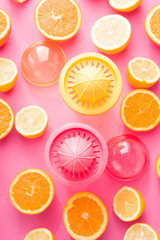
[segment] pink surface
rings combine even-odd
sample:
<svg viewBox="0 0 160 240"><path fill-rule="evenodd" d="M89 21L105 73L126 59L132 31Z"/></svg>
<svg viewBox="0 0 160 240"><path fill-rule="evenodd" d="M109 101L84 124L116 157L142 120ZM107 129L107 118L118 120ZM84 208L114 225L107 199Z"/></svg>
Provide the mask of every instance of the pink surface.
<svg viewBox="0 0 160 240"><path fill-rule="evenodd" d="M127 129L122 123L119 110L122 97L127 93L133 89L129 84L126 77L126 69L128 61L134 57L138 56L151 58L159 65L159 58L160 48L154 45L148 38L145 33L144 24L145 17L148 11L155 5L159 3L159 0L150 1L146 0L142 4L138 9L131 13L122 15L128 18L132 25L132 36L128 48L121 53L110 57L117 65L122 73L123 83L123 91L120 99L114 108L108 112L102 115L94 117L81 116L68 108L63 102L60 96L57 84L47 88L40 88L29 83L23 78L20 68L20 63L21 57L27 45L40 40L44 40L36 28L34 22L34 9L39 0L29 0L23 4L16 3L12 0L1 1L0 8L4 9L10 14L12 23L12 33L6 45L0 49L0 57L5 57L10 58L16 62L19 70L19 76L15 87L8 93L0 93L0 97L9 102L15 113L23 107L32 104L36 104L42 107L47 111L49 118L49 125L44 135L38 139L30 140L26 139L21 136L13 129L9 136L0 142L0 158L1 162L0 173L1 177L0 184L1 193L0 206L0 240L19 240L23 239L27 232L38 227L46 227L53 232L57 240L67 240L71 239L64 227L62 217L62 210L67 199L73 194L81 190L91 191L101 198L108 210L109 216L109 222L106 231L99 239L103 240L108 239L112 240L123 239L124 234L127 229L132 223L124 223L115 216L112 210L112 200L114 195L119 188L125 185L132 186L141 192L145 200L146 208L142 216L137 222L142 222L150 224L160 235L159 218L160 182L155 171L155 162L159 153L160 125L153 130L147 133L135 133ZM88 124L97 129L101 132L107 141L117 134L124 133L134 134L140 138L145 143L149 150L150 156L150 160L148 169L142 177L135 181L125 183L114 179L105 172L96 182L89 186L85 186L78 189L73 189L65 186L58 182L53 178L55 185L55 196L53 201L49 208L44 212L35 216L28 216L18 212L10 202L8 194L9 185L17 173L24 169L33 167L40 168L49 173L44 160L44 150L46 142L53 130L69 122L79 122ZM77 0L82 10L83 19L81 27L77 35L72 39L60 45L64 51L68 60L78 54L85 52L98 52L91 41L90 34L91 27L98 18L108 14L118 13L111 8L106 0ZM151 88L160 98L160 81L155 86Z"/></svg>

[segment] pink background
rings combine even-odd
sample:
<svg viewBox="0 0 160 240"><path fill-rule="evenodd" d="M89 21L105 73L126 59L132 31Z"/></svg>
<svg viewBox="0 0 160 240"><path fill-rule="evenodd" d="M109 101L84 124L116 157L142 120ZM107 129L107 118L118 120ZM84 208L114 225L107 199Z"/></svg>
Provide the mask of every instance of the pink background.
<svg viewBox="0 0 160 240"><path fill-rule="evenodd" d="M16 3L12 0L0 0L0 7L8 12L11 18L12 24L12 32L7 44L0 49L0 57L12 58L17 65L19 72L18 80L15 87L9 93L0 93L0 97L7 101L12 107L15 113L25 106L34 104L42 107L47 111L49 118L49 125L44 135L37 139L29 140L22 137L14 128L8 136L0 142L0 214L0 240L21 240L30 230L40 227L45 227L51 230L54 234L57 240L67 240L71 239L64 227L62 217L62 210L67 199L73 194L79 191L91 191L101 198L108 210L109 216L109 222L106 231L99 239L108 239L112 240L123 239L124 234L127 229L133 223L125 223L119 220L114 214L112 210L112 200L114 195L118 189L125 185L132 186L141 192L145 200L146 208L142 216L137 222L142 222L150 224L160 234L159 220L160 182L155 171L155 162L160 150L159 144L160 140L160 125L153 130L147 133L135 133L127 129L123 124L120 118L120 103L125 94L134 89L129 84L126 77L126 69L128 61L134 57L146 57L150 58L159 64L160 52L160 48L154 45L148 38L145 33L144 26L145 17L148 11L155 5L159 3L159 0L150 1L144 0L140 7L132 13L121 14L129 19L132 26L132 36L128 48L121 53L109 57L117 64L121 72L123 80L123 91L120 99L114 108L108 112L102 115L93 117L82 116L74 112L67 107L62 100L59 93L58 84L47 88L41 88L33 86L24 79L21 72L20 67L21 56L27 45L40 40L44 39L37 30L34 21L34 9L39 0L29 0L23 4ZM89 186L78 189L73 189L65 186L58 182L53 178L55 185L55 196L52 203L48 209L39 215L33 216L27 216L17 211L12 205L9 199L8 192L9 186L15 175L24 169L33 167L42 169L49 173L44 160L44 150L46 142L52 131L68 122L79 122L88 124L97 129L102 133L107 141L117 134L124 133L128 133L136 135L147 145L150 155L150 160L148 169L142 177L135 181L129 182L122 182L114 179L105 172L96 182ZM106 0L77 0L82 10L82 25L77 35L72 39L60 45L64 51L68 60L77 55L84 52L98 52L91 41L90 32L92 26L97 19L105 15L117 13L114 9L111 8ZM150 89L155 92L160 98L160 82Z"/></svg>

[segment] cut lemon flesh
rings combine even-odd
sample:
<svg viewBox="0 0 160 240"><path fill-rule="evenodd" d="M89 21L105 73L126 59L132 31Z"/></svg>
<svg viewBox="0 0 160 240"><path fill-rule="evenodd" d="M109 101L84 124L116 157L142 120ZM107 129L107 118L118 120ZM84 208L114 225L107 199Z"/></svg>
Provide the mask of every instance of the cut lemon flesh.
<svg viewBox="0 0 160 240"><path fill-rule="evenodd" d="M160 46L160 30L159 32L160 24L160 4L157 5L150 10L146 17L145 22L145 30L148 36L153 42L159 46Z"/></svg>
<svg viewBox="0 0 160 240"><path fill-rule="evenodd" d="M130 12L134 10L141 4L143 0L109 0L109 4L112 5L110 6L117 10L123 12Z"/></svg>
<svg viewBox="0 0 160 240"><path fill-rule="evenodd" d="M132 221L137 219L140 217L144 210L145 206L144 200L141 194L136 190L132 188L128 187L123 187L118 191L114 197L113 202L113 210L117 217L126 222Z"/></svg>
<svg viewBox="0 0 160 240"><path fill-rule="evenodd" d="M93 194L89 192L79 192L71 197L66 203L63 213L63 219L65 227L70 236L77 240L92 240L96 239L102 235L106 228L108 221L108 214L106 208L102 202L98 197Z"/></svg>
<svg viewBox="0 0 160 240"><path fill-rule="evenodd" d="M127 230L123 239L124 240L159 240L159 237L155 230L148 225L143 223L138 223L134 224Z"/></svg>
<svg viewBox="0 0 160 240"><path fill-rule="evenodd" d="M97 48L101 51L105 53L112 54L120 52L126 48L129 42L131 35L131 26L128 20L120 15L114 14L115 15L111 15L105 16L99 19L94 25L91 32L91 37L93 42Z"/></svg>
<svg viewBox="0 0 160 240"><path fill-rule="evenodd" d="M35 138L41 136L45 130L47 126L48 122L48 117L46 112L41 108L37 106L29 106L20 110L16 115L15 121L15 125L16 129L22 136L30 138Z"/></svg>
<svg viewBox="0 0 160 240"><path fill-rule="evenodd" d="M139 58L135 58L130 61L127 68L127 76L128 80L133 87L138 88L148 88L152 86L159 80L160 76L160 70L156 63L155 63L151 60L146 58L142 58L138 57Z"/></svg>
<svg viewBox="0 0 160 240"><path fill-rule="evenodd" d="M77 1L71 0L41 0L38 4L35 10L35 22L38 29L43 36L49 39L56 41L61 41L69 39L75 35L78 31L80 27L81 23L81 12L80 8L76 2Z"/></svg>
<svg viewBox="0 0 160 240"><path fill-rule="evenodd" d="M5 10L0 9L0 47L5 44L8 39L9 35L10 35L11 27L11 23L9 15L4 11Z"/></svg>
<svg viewBox="0 0 160 240"><path fill-rule="evenodd" d="M7 136L9 134L13 127L14 123L14 114L10 106L7 102L2 99L0 99L0 140Z"/></svg>
<svg viewBox="0 0 160 240"><path fill-rule="evenodd" d="M25 236L24 240L55 240L54 236L53 235L48 229L44 228L37 228L39 229L35 229L31 231Z"/></svg>
<svg viewBox="0 0 160 240"><path fill-rule="evenodd" d="M160 153L156 161L156 171L159 178L160 178Z"/></svg>
<svg viewBox="0 0 160 240"><path fill-rule="evenodd" d="M160 120L160 100L158 96L154 93L148 90L142 89L139 89L132 91L125 96L122 101L121 106L121 113L120 111L122 121L126 126L132 130L137 131L148 131L154 128L159 124Z"/></svg>
<svg viewBox="0 0 160 240"><path fill-rule="evenodd" d="M40 213L46 209L50 204L53 198L54 194L54 186L53 182L51 178L48 174L43 171L39 169L29 168L31 169L28 169L24 170L17 175L12 182L9 189L9 196L12 203L15 208L21 212L25 214L31 214L29 215Z"/></svg>
<svg viewBox="0 0 160 240"><path fill-rule="evenodd" d="M18 73L17 68L15 64L12 60L4 58L0 58L0 92L4 92L8 91L15 85Z"/></svg>

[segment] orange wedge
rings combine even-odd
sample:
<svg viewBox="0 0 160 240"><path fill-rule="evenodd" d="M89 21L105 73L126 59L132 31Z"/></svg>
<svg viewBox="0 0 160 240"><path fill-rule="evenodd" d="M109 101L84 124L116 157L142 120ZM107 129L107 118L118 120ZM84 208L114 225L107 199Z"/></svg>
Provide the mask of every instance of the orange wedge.
<svg viewBox="0 0 160 240"><path fill-rule="evenodd" d="M18 72L17 68L15 64L12 60L4 58L0 58L0 92L5 92L10 90L11 89L12 89L16 82L18 74Z"/></svg>
<svg viewBox="0 0 160 240"><path fill-rule="evenodd" d="M27 106L22 109L16 114L15 121L15 126L17 131L23 136L27 138L35 138L41 136L44 132L47 126L48 122L48 118L47 114L43 109L38 106Z"/></svg>
<svg viewBox="0 0 160 240"><path fill-rule="evenodd" d="M9 134L13 127L14 123L14 115L13 111L8 103L2 99L0 99L0 140L7 136Z"/></svg>
<svg viewBox="0 0 160 240"><path fill-rule="evenodd" d="M129 128L134 131L148 131L154 128L159 124L160 120L160 100L158 96L154 93L148 90L142 89L138 89L133 91L132 91L125 96L122 101L121 106L121 112L120 112L123 123Z"/></svg>
<svg viewBox="0 0 160 240"><path fill-rule="evenodd" d="M69 39L73 37L78 31L80 27L81 23L81 12L80 8L76 2L75 0L41 0L36 7L35 12L35 23L38 29L42 35L48 39L56 41L61 41Z"/></svg>
<svg viewBox="0 0 160 240"><path fill-rule="evenodd" d="M156 171L159 178L160 178L160 153L156 161Z"/></svg>
<svg viewBox="0 0 160 240"><path fill-rule="evenodd" d="M9 15L4 11L5 10L0 9L0 47L4 45L8 39L9 36L11 31L11 23Z"/></svg>
<svg viewBox="0 0 160 240"><path fill-rule="evenodd" d="M95 195L89 192L79 192L71 197L66 203L63 213L63 219L65 227L67 231L70 235L73 238L77 240L94 240L101 236L105 230L108 222L108 214L105 206L99 198Z"/></svg>
<svg viewBox="0 0 160 240"><path fill-rule="evenodd" d="M145 22L145 30L148 36L156 45L160 46L160 30L159 32L160 24L160 4L159 4L155 6L149 11L149 12L146 17Z"/></svg>
<svg viewBox="0 0 160 240"><path fill-rule="evenodd" d="M39 229L35 229L31 231L25 236L24 240L55 240L54 236L53 235L48 229L44 228L37 228Z"/></svg>
<svg viewBox="0 0 160 240"><path fill-rule="evenodd" d="M145 208L145 203L143 198L141 194L136 190L132 188L128 187L123 187L118 191L114 197L113 202L113 210L117 217L126 222L132 221L138 219L142 214Z"/></svg>
<svg viewBox="0 0 160 240"><path fill-rule="evenodd" d="M29 215L41 213L43 211L49 206L52 201L54 194L54 184L51 178L48 174L43 171L39 169L29 168L31 169L28 169L24 170L17 175L12 182L9 189L9 196L12 203L15 208L21 212L25 214L31 214Z"/></svg>
<svg viewBox="0 0 160 240"><path fill-rule="evenodd" d="M138 223L134 224L127 230L123 239L124 240L139 240L137 239L142 240L160 240L160 239L156 231L151 227L147 224L141 223Z"/></svg>

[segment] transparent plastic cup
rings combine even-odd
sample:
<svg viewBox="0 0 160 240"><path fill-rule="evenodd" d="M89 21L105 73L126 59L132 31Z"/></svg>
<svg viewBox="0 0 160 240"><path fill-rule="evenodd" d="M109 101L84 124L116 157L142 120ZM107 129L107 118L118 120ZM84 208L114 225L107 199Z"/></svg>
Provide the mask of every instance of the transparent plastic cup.
<svg viewBox="0 0 160 240"><path fill-rule="evenodd" d="M135 179L144 173L148 163L149 155L148 151L146 147L142 141L136 137L132 135L119 135L115 137L108 141L108 151L109 155L108 156L107 171L113 176L119 179L124 180L131 180Z"/></svg>
<svg viewBox="0 0 160 240"><path fill-rule="evenodd" d="M40 41L42 42L37 42L32 44L28 47L27 48L23 54L21 61L21 66L22 72L26 80L35 85L42 86L46 86L51 85L57 82L59 78L60 73L62 69L65 64L66 60L63 50L56 44L48 41Z"/></svg>

